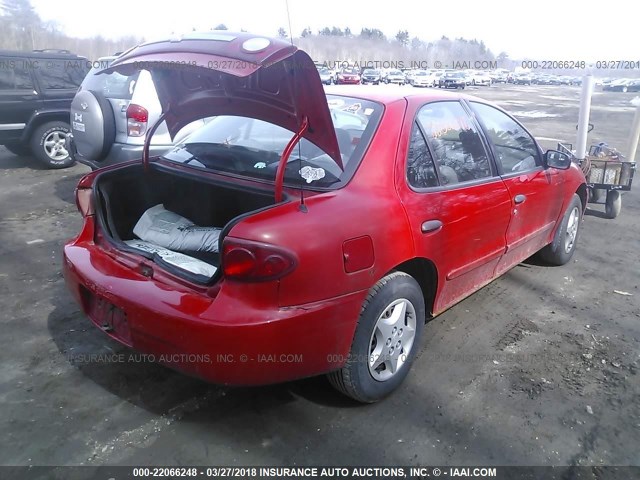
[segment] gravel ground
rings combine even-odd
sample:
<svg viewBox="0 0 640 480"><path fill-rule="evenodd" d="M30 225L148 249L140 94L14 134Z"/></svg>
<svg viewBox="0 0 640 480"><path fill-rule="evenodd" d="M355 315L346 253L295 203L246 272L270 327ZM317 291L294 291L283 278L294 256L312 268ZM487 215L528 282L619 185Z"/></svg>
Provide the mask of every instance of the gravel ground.
<svg viewBox="0 0 640 480"><path fill-rule="evenodd" d="M207 384L137 358L93 327L67 293L60 271L61 245L78 231L81 222L74 203L74 185L88 169L81 164L62 171L43 170L34 160L16 157L0 146L0 305L3 333L0 339L0 399L3 413L0 419L0 465L179 465L340 464L355 465L412 464L491 465L640 465L640 302L639 277L640 199L637 190L624 195L621 215L613 221L602 217L603 206L590 204L574 260L562 268L547 268L531 262L521 265L427 324L420 354L406 382L393 396L376 405L360 406L332 391L323 377L264 388L230 389ZM518 116L546 147L554 147L557 140L575 141L579 87L494 86L465 91L495 101ZM605 141L624 149L633 112L628 102L635 94L595 92L593 103L591 142ZM113 354L124 353L126 361L85 361L90 354L114 358Z"/></svg>

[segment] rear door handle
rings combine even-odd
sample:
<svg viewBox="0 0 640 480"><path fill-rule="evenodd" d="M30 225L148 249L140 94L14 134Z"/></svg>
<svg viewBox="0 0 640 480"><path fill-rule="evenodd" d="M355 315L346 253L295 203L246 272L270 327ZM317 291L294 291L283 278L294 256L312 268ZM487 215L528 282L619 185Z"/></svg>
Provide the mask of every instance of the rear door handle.
<svg viewBox="0 0 640 480"><path fill-rule="evenodd" d="M515 196L514 199L515 204L519 204L523 203L526 199L526 196L522 194L519 194Z"/></svg>
<svg viewBox="0 0 640 480"><path fill-rule="evenodd" d="M442 228L443 223L439 220L430 220L422 223L421 228L421 232L424 233L428 233L436 231Z"/></svg>

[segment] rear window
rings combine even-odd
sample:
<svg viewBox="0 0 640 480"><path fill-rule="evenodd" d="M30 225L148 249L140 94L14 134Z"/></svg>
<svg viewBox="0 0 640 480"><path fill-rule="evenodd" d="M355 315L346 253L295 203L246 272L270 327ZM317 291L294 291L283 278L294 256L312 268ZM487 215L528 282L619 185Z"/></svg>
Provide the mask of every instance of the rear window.
<svg viewBox="0 0 640 480"><path fill-rule="evenodd" d="M294 133L280 126L256 119L247 117L225 115L216 117L192 134L182 143L164 156L168 160L184 164L192 167L260 180L274 181L281 154ZM290 156L285 169L285 185L313 188L338 188L349 181L356 169L374 133L384 108L377 103L355 98L330 95L327 100L339 145L344 171L324 151L306 139L300 141Z"/></svg>
<svg viewBox="0 0 640 480"><path fill-rule="evenodd" d="M83 89L100 92L107 98L114 99L131 100L138 77L140 72L138 71L129 76L114 72L107 74L98 73L104 69L102 67L92 69L83 83Z"/></svg>

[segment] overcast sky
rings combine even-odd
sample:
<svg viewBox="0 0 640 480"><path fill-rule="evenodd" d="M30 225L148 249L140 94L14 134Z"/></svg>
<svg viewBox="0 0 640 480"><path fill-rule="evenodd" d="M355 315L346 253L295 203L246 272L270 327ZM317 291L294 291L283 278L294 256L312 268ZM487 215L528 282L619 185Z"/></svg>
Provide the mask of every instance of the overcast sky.
<svg viewBox="0 0 640 480"><path fill-rule="evenodd" d="M349 27L357 34L362 27L379 28L388 36L394 36L401 29L408 29L410 35L429 41L443 36L483 40L495 54L505 51L513 58L527 58L561 60L640 60L640 7L634 3L602 2L581 2L564 2L560 0L509 1L485 0L446 2L399 0L320 0L289 0L292 29L296 36L308 25L315 32L324 26ZM263 35L275 36L279 27L288 28L286 0L181 0L168 2L143 0L31 0L42 19L56 21L68 35L86 37L99 34L108 37L135 35L151 39L165 36L175 31L208 30L222 22L233 31L243 29Z"/></svg>

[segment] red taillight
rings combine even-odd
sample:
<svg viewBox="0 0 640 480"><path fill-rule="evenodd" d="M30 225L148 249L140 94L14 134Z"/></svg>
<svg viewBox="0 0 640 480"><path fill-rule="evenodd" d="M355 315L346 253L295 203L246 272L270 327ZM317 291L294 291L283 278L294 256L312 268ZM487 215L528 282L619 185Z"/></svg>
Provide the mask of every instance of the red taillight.
<svg viewBox="0 0 640 480"><path fill-rule="evenodd" d="M142 136L146 133L148 118L148 110L139 105L130 103L126 111L128 135L136 137Z"/></svg>
<svg viewBox="0 0 640 480"><path fill-rule="evenodd" d="M295 255L286 249L263 243L226 237L223 243L222 267L225 277L240 281L255 282L275 280L288 274L295 268L297 263Z"/></svg>
<svg viewBox="0 0 640 480"><path fill-rule="evenodd" d="M93 192L91 188L76 188L76 204L79 211L82 215L84 217L90 216L94 214L93 196Z"/></svg>

